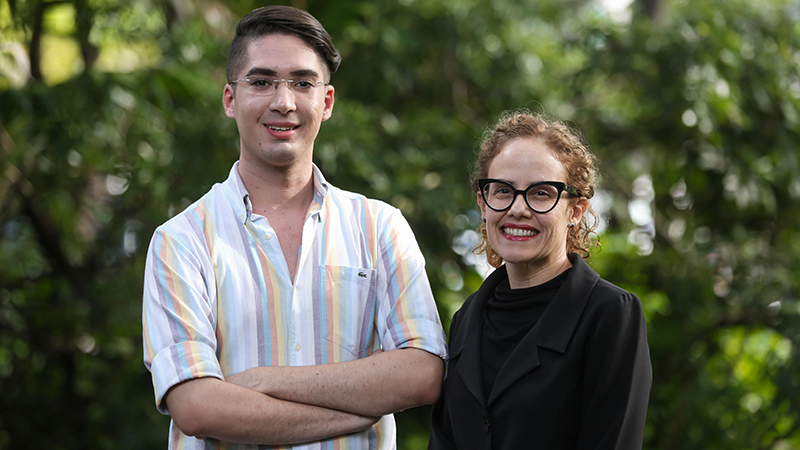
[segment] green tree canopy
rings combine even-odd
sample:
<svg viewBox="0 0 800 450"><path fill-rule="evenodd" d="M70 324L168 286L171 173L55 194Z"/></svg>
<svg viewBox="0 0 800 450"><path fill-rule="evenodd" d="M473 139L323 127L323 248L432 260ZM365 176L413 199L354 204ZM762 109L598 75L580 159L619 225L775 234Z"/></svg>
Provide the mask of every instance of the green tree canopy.
<svg viewBox="0 0 800 450"><path fill-rule="evenodd" d="M639 295L646 311L654 376L644 449L800 449L800 260L800 162L800 3L786 0L677 0L634 3L621 15L593 0L417 0L379 1L309 0L295 3L321 19L343 56L343 64L332 80L337 90L333 118L322 126L314 157L330 182L400 206L418 236L445 326L465 297L480 285L482 266L471 253L479 218L468 180L477 140L503 110L524 107L560 118L580 129L601 162L602 185L592 205L601 215L599 237L603 247L588 260L603 277ZM262 3L250 1L175 0L0 0L0 448L156 448L166 445L167 421L154 408L152 387L141 360L141 289L145 248L155 227L224 179L239 150L236 128L220 108L227 48L237 19ZM417 408L398 415L400 448L426 448L429 409Z"/></svg>

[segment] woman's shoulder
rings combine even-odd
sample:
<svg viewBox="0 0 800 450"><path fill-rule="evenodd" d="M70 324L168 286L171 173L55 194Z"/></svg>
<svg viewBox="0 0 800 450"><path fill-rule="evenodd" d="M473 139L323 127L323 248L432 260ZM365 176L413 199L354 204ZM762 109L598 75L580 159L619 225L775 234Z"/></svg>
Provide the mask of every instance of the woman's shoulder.
<svg viewBox="0 0 800 450"><path fill-rule="evenodd" d="M605 279L600 278L596 284L590 295L589 306L595 309L637 310L641 312L642 308L641 302L637 295L620 287Z"/></svg>
<svg viewBox="0 0 800 450"><path fill-rule="evenodd" d="M467 309L471 303L476 302L480 303L486 301L494 292L498 285L509 279L505 265L501 265L486 276L478 289L467 297L467 298L460 309L463 310Z"/></svg>
<svg viewBox="0 0 800 450"><path fill-rule="evenodd" d="M575 256L573 260L573 269L567 282L575 289L586 289L590 290L589 297L590 303L600 304L620 302L623 303L640 303L638 297L634 294L601 277L587 262Z"/></svg>
<svg viewBox="0 0 800 450"><path fill-rule="evenodd" d="M475 299L479 292L477 291L469 295L462 304L456 312L454 313L452 321L456 322L464 316L468 314L473 303Z"/></svg>
<svg viewBox="0 0 800 450"><path fill-rule="evenodd" d="M505 267L501 266L490 274L483 282L478 290L469 295L453 316L451 323L451 334L466 317L474 317L475 314L481 315L483 307L494 290L499 283L507 279L507 273Z"/></svg>

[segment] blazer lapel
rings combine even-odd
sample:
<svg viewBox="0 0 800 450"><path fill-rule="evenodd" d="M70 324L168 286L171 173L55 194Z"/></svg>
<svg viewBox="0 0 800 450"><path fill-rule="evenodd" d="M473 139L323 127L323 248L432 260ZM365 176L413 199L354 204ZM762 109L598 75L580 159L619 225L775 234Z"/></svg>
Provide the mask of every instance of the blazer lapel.
<svg viewBox="0 0 800 450"><path fill-rule="evenodd" d="M566 280L531 331L523 338L509 356L500 371L488 399L490 405L506 390L525 375L538 367L540 363L539 354L539 346L564 354L587 303L592 290L599 279L599 275L591 269L581 257L575 254L569 254L573 267Z"/></svg>
<svg viewBox="0 0 800 450"><path fill-rule="evenodd" d="M450 345L450 358L460 357L457 373L470 393L476 397L481 404L486 404L486 397L484 392L482 375L481 342L485 305L492 296L496 286L507 278L506 267L502 266L489 275L479 289L471 297L459 313L460 317L457 331L451 336Z"/></svg>

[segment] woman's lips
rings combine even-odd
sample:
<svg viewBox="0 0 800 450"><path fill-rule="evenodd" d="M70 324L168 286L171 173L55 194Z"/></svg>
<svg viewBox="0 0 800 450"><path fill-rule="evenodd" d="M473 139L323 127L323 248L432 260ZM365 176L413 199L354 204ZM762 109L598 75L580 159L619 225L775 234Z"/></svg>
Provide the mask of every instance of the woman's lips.
<svg viewBox="0 0 800 450"><path fill-rule="evenodd" d="M501 227L501 232L507 237L512 238L523 239L533 237L539 234L539 231L533 228L508 226Z"/></svg>

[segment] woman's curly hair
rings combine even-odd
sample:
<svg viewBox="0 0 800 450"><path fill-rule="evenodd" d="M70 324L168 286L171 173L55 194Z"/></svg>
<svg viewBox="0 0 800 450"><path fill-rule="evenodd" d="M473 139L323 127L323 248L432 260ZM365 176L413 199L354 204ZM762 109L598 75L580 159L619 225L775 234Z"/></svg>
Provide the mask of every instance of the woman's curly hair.
<svg viewBox="0 0 800 450"><path fill-rule="evenodd" d="M572 129L559 120L547 118L540 114L534 114L524 109L503 113L495 125L484 133L479 152L472 176L472 187L479 195L478 179L487 178L489 166L495 156L510 142L516 139L525 138L537 139L549 147L555 156L563 165L567 174L566 183L574 187L588 200L594 196L596 183L599 177L596 166L596 159L582 140L578 131ZM577 227L570 229L567 236L566 248L568 253L578 253L584 258L589 257L589 249L595 246L599 246L599 242L590 238L600 221L589 202L587 212L592 217L591 221L585 213ZM477 231L480 237L474 253L478 254L485 253L489 264L496 268L503 264L503 259L489 246L485 223L481 223ZM574 205L579 199L572 196L569 201Z"/></svg>

